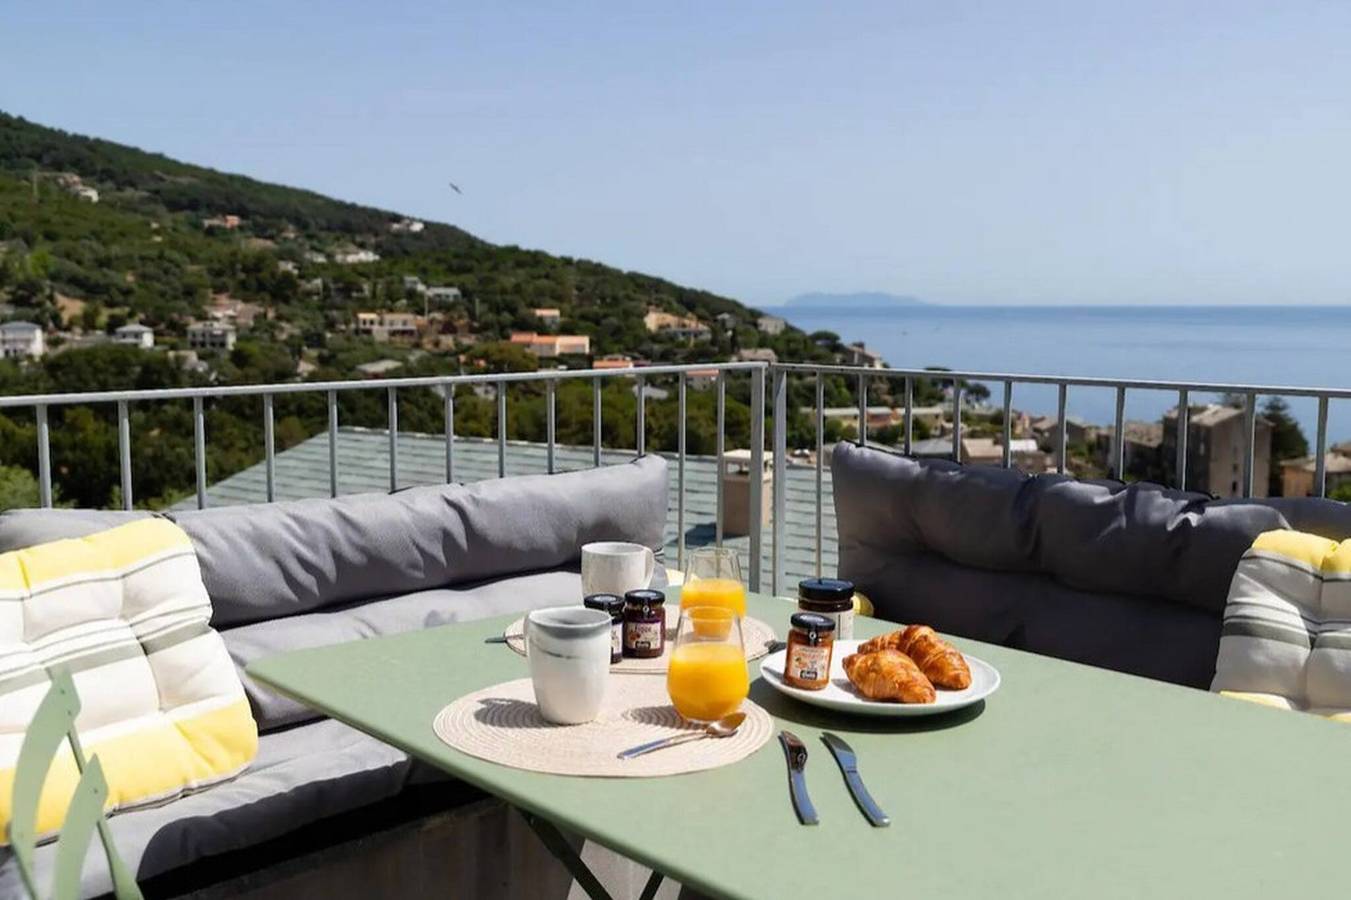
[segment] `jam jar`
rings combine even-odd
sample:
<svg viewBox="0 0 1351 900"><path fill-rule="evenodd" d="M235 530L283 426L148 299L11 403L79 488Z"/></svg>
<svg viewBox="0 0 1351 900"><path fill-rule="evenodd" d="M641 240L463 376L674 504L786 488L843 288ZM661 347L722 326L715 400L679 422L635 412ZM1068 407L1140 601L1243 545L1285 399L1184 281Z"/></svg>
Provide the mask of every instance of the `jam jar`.
<svg viewBox="0 0 1351 900"><path fill-rule="evenodd" d="M664 594L660 590L639 589L627 592L624 597L622 656L630 658L647 659L660 657L664 652L665 628Z"/></svg>
<svg viewBox="0 0 1351 900"><path fill-rule="evenodd" d="M611 629L611 665L618 662L622 659L623 651L623 630L625 601L623 597L613 594L598 593L586 596L583 601L586 608L601 610L610 614L612 622Z"/></svg>
<svg viewBox="0 0 1351 900"><path fill-rule="evenodd" d="M814 613L830 617L835 623L835 638L842 640L852 639L854 631L854 584L847 580L823 578L811 578L800 581L798 588L798 607L800 611Z"/></svg>
<svg viewBox="0 0 1351 900"><path fill-rule="evenodd" d="M835 620L819 614L799 612L791 615L784 669L784 681L791 686L807 690L823 690L829 683L835 628Z"/></svg>

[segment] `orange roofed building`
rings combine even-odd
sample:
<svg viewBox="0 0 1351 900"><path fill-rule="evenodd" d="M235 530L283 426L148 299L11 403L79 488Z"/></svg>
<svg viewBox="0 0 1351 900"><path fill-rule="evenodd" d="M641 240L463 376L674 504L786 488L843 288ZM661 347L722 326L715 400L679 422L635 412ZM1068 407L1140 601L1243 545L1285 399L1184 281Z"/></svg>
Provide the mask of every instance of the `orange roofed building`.
<svg viewBox="0 0 1351 900"><path fill-rule="evenodd" d="M510 343L522 346L538 357L549 358L565 355L590 355L590 338L585 335L558 335L540 334L533 332L513 332L509 339Z"/></svg>

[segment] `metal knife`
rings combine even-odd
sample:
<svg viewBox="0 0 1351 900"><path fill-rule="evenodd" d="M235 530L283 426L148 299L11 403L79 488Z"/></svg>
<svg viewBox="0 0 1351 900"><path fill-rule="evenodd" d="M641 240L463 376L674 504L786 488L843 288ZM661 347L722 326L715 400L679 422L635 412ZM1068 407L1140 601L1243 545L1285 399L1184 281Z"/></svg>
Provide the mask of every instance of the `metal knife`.
<svg viewBox="0 0 1351 900"><path fill-rule="evenodd" d="M890 819L875 802L864 785L858 771L856 754L845 741L833 733L825 732L822 736L822 740L830 750L841 770L850 793L860 810L874 827L885 827L890 825Z"/></svg>
<svg viewBox="0 0 1351 900"><path fill-rule="evenodd" d="M791 801L801 825L819 825L819 819L809 796L805 781L805 770L808 754L805 744L795 735L784 729L779 736L787 760Z"/></svg>

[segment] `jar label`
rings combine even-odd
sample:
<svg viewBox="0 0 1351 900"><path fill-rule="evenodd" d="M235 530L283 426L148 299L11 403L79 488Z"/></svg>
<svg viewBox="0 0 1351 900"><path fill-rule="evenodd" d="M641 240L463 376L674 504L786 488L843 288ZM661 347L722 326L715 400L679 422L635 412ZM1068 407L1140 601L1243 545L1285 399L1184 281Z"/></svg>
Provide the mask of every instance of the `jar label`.
<svg viewBox="0 0 1351 900"><path fill-rule="evenodd" d="M836 622L836 640L845 640L852 639L854 635L854 627L855 613L852 608L848 610L838 613L833 616Z"/></svg>
<svg viewBox="0 0 1351 900"><path fill-rule="evenodd" d="M794 642L788 656L787 674L789 678L807 682L820 682L828 679L831 650L830 646L811 646Z"/></svg>
<svg viewBox="0 0 1351 900"><path fill-rule="evenodd" d="M623 644L623 623L613 623L611 630L611 647L612 657L617 657L622 654Z"/></svg>
<svg viewBox="0 0 1351 900"><path fill-rule="evenodd" d="M624 647L630 651L659 649L663 646L664 630L664 622L625 622L624 627Z"/></svg>

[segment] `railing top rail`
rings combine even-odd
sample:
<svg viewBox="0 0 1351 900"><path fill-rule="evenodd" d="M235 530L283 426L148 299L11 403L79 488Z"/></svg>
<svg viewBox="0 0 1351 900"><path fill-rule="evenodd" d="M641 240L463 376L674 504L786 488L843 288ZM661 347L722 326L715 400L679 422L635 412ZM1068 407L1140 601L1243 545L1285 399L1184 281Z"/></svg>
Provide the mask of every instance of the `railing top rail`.
<svg viewBox="0 0 1351 900"><path fill-rule="evenodd" d="M1021 383L1169 391L1185 390L1202 393L1231 393L1319 397L1351 399L1351 388L1340 388L1242 383L1194 382L1083 376L1040 375L941 369L879 368L807 363L775 363L772 368L809 373L835 374L856 376L864 374L880 377L924 377L938 380L961 379L968 381Z"/></svg>
<svg viewBox="0 0 1351 900"><path fill-rule="evenodd" d="M765 369L768 363L756 361L579 370L553 369L524 372L426 376L384 379L359 379L323 382L294 382L203 387L0 396L0 408L45 406L241 396L252 396L339 391L394 389L482 383L561 381L571 379L645 377L713 370L721 372Z"/></svg>

